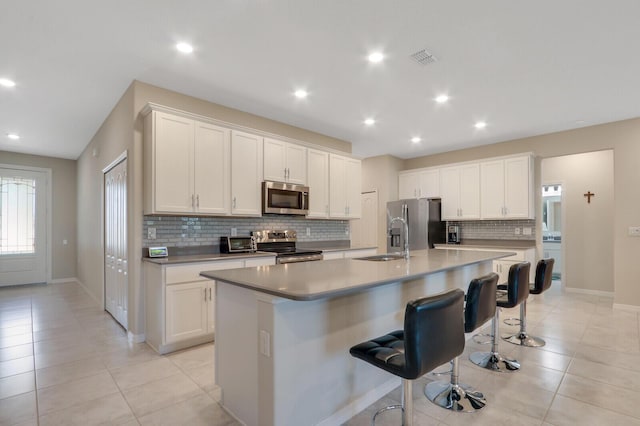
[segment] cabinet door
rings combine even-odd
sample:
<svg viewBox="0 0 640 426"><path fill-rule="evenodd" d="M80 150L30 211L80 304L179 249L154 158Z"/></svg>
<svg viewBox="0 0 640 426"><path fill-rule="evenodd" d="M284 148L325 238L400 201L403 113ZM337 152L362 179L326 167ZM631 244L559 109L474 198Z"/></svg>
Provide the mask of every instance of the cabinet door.
<svg viewBox="0 0 640 426"><path fill-rule="evenodd" d="M306 160L307 156L307 148L293 144L287 144L285 147L287 175L287 182L304 185L307 183L307 164Z"/></svg>
<svg viewBox="0 0 640 426"><path fill-rule="evenodd" d="M281 141L265 138L264 141L264 180L282 182L286 182L286 143Z"/></svg>
<svg viewBox="0 0 640 426"><path fill-rule="evenodd" d="M208 316L207 291L208 282L204 281L197 282L171 285L166 287L166 311L165 322L166 343L171 343L203 335L207 333L207 321Z"/></svg>
<svg viewBox="0 0 640 426"><path fill-rule="evenodd" d="M420 195L418 191L419 185L419 172L412 172L410 173L403 173L399 174L398 199L405 199L416 198Z"/></svg>
<svg viewBox="0 0 640 426"><path fill-rule="evenodd" d="M153 112L155 117L154 142L154 157L152 161L154 172L152 176L155 184L154 191L154 211L159 212L175 212L179 213L192 212L194 204L193 193L193 155L194 121L160 112Z"/></svg>
<svg viewBox="0 0 640 426"><path fill-rule="evenodd" d="M460 166L460 196L459 200L460 210L460 219L480 219L480 179L479 164L471 164Z"/></svg>
<svg viewBox="0 0 640 426"><path fill-rule="evenodd" d="M495 161L485 162L481 163L481 193L482 197L481 206L481 215L483 219L502 219L505 214L504 193L504 160L497 160Z"/></svg>
<svg viewBox="0 0 640 426"><path fill-rule="evenodd" d="M459 218L460 177L459 169L454 167L450 168L444 168L440 170L440 188L442 216L443 220L458 220Z"/></svg>
<svg viewBox="0 0 640 426"><path fill-rule="evenodd" d="M354 159L347 159L346 164L346 174L347 178L346 182L347 188L347 216L351 219L360 218L361 214L361 196L362 188L361 181L361 161Z"/></svg>
<svg viewBox="0 0 640 426"><path fill-rule="evenodd" d="M346 166L347 158L332 154L330 155L329 172L330 170L329 177L330 185L329 190L330 204L330 217L335 218L347 218L347 164Z"/></svg>
<svg viewBox="0 0 640 426"><path fill-rule="evenodd" d="M205 214L230 214L229 206L230 202L229 197L230 188L229 184L230 176L229 169L230 151L230 130L201 122L195 122L194 159L194 177L195 211Z"/></svg>
<svg viewBox="0 0 640 426"><path fill-rule="evenodd" d="M262 171L263 161L262 138L256 135L232 130L231 151L231 211L233 215L256 216L261 216L261 185L263 173Z"/></svg>
<svg viewBox="0 0 640 426"><path fill-rule="evenodd" d="M439 169L432 169L430 170L426 170L419 172L418 181L419 186L418 193L419 197L424 198L440 197L440 173Z"/></svg>
<svg viewBox="0 0 640 426"><path fill-rule="evenodd" d="M329 214L329 154L326 152L310 149L308 151L308 175L309 197L309 212L307 217L312 218L327 218Z"/></svg>
<svg viewBox="0 0 640 426"><path fill-rule="evenodd" d="M533 202L533 189L530 177L530 157L527 156L508 159L504 160L505 180L505 198L506 216L509 218L534 218L532 206Z"/></svg>

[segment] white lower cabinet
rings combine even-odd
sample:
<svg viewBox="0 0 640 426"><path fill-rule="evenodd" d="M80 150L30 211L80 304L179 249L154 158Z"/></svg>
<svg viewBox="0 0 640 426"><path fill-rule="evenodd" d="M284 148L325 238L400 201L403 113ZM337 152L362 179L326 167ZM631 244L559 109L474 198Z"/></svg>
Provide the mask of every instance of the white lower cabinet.
<svg viewBox="0 0 640 426"><path fill-rule="evenodd" d="M240 268L275 264L274 256L214 261L164 265L144 261L145 300L146 324L145 335L147 343L158 352L162 354L207 342L213 341L215 328L215 282L199 275L201 271Z"/></svg>

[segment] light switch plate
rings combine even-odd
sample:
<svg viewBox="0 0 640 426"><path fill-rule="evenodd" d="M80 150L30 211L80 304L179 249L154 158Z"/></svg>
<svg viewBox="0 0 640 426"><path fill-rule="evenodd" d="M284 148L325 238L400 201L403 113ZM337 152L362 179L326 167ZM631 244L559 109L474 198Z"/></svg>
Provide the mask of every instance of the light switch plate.
<svg viewBox="0 0 640 426"><path fill-rule="evenodd" d="M155 240L156 238L156 228L152 227L149 227L148 230L147 235L147 239L151 240Z"/></svg>
<svg viewBox="0 0 640 426"><path fill-rule="evenodd" d="M521 233L521 229L518 227L516 227L515 230L515 235L520 235Z"/></svg>
<svg viewBox="0 0 640 426"><path fill-rule="evenodd" d="M531 235L532 233L532 228L530 227L523 227L522 230L522 234L525 235Z"/></svg>
<svg viewBox="0 0 640 426"><path fill-rule="evenodd" d="M628 228L628 235L631 236L636 237L640 237L640 226L632 226Z"/></svg>
<svg viewBox="0 0 640 426"><path fill-rule="evenodd" d="M231 228L231 236L237 236L237 228Z"/></svg>
<svg viewBox="0 0 640 426"><path fill-rule="evenodd" d="M264 330L260 330L259 337L259 350L261 354L267 357L270 357L270 333Z"/></svg>

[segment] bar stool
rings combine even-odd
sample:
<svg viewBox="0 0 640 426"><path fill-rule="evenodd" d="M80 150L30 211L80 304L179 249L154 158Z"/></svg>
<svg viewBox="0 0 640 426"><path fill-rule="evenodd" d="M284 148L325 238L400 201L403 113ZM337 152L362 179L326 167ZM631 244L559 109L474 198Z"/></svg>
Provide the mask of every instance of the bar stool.
<svg viewBox="0 0 640 426"><path fill-rule="evenodd" d="M413 412L412 385L414 380L462 353L464 346L463 306L464 300L464 291L457 289L439 295L417 299L407 303L404 320L404 329L359 344L350 348L350 354L403 379L402 405L385 407L373 416L371 425L375 425L376 416L382 412L390 409L399 408L403 410L403 425L409 426L413 425Z"/></svg>
<svg viewBox="0 0 640 426"><path fill-rule="evenodd" d="M454 358L452 362L451 377L449 382L435 381L428 383L425 387L424 393L430 401L444 408L454 411L473 412L482 408L486 405L486 401L482 393L465 384L460 384L458 380L459 376L459 356ZM473 332L493 317L496 310L496 292L499 276L493 272L485 276L474 279L470 282L466 297L466 303L464 311L464 319L465 333Z"/></svg>
<svg viewBox="0 0 640 426"><path fill-rule="evenodd" d="M528 335L526 329L526 298L520 305L520 317L519 319L520 329L517 334L503 336L502 339L513 344L529 347L540 347L546 344L544 340L538 337ZM529 290L530 294L540 294L551 287L553 267L555 262L552 257L547 259L542 259L537 263L535 279L534 283L530 285ZM499 285L497 288L506 290L507 285Z"/></svg>
<svg viewBox="0 0 640 426"><path fill-rule="evenodd" d="M521 367L518 361L502 357L498 351L498 333L499 315L500 309L496 309L492 322L491 343L492 347L490 352L475 352L470 355L470 360L475 364L483 368L498 372L511 372L516 371ZM529 286L528 279L530 267L530 262L523 262L512 265L509 271L509 275L506 295L498 298L496 302L498 308L512 308L523 302L528 297L529 291Z"/></svg>

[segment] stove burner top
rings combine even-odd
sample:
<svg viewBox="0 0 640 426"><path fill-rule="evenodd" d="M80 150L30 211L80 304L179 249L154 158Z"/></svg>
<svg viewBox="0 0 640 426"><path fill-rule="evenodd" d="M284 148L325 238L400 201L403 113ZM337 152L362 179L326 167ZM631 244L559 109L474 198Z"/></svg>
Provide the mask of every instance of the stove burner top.
<svg viewBox="0 0 640 426"><path fill-rule="evenodd" d="M296 247L297 236L295 230L265 230L261 231L256 231L252 232L257 244L257 250L277 253L276 260L277 263L288 263L304 261L318 260L322 260L322 251L318 250L298 249Z"/></svg>

